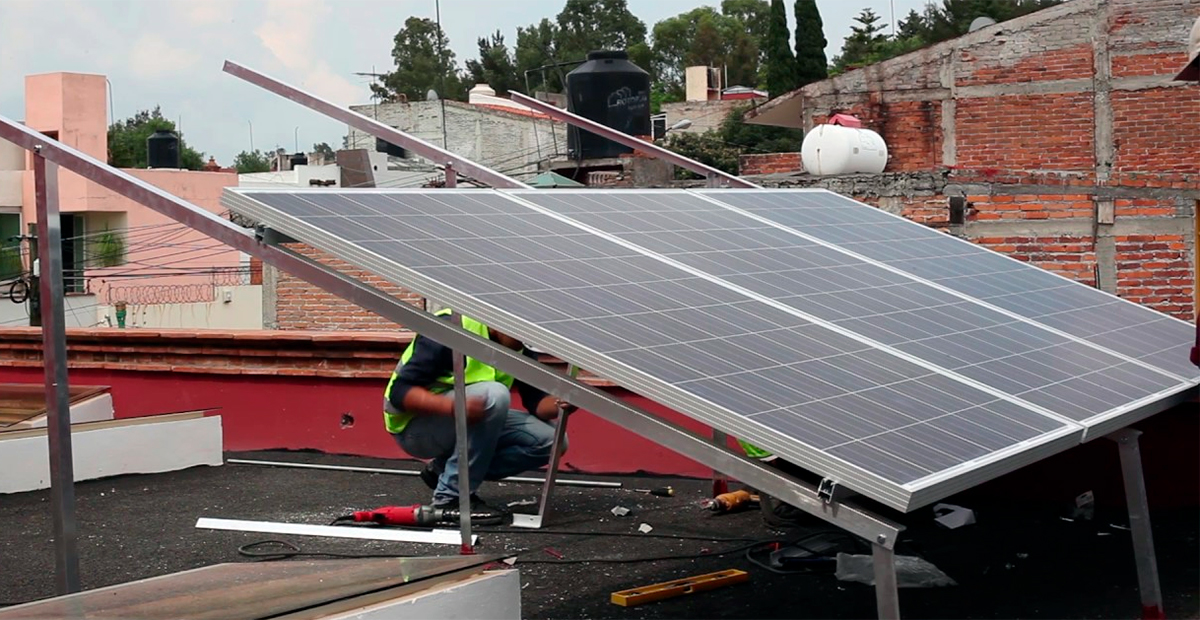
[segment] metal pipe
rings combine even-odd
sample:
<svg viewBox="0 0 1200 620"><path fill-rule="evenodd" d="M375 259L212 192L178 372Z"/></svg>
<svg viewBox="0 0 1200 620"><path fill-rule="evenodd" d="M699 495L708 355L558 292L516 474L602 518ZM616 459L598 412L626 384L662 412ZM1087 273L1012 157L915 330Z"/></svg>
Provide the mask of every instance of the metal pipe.
<svg viewBox="0 0 1200 620"><path fill-rule="evenodd" d="M244 459L226 459L225 463L232 464L257 465L322 470L387 474L411 476L419 476L421 472L416 470L409 470L347 466ZM619 482L569 479L557 479L557 485L594 488L622 488L623 484ZM510 476L497 482L545 484L545 478Z"/></svg>
<svg viewBox="0 0 1200 620"><path fill-rule="evenodd" d="M61 225L57 189L57 166L51 163L41 154L43 147L37 144L34 149L34 182L38 237L39 278L48 444L55 551L56 584L59 595L75 593L81 590L80 583L70 418L70 406L66 352L64 296L61 243Z"/></svg>
<svg viewBox="0 0 1200 620"><path fill-rule="evenodd" d="M514 92L510 94L512 100L545 114L556 120L568 123L602 137L632 148L652 154L661 159L711 179L716 178L728 186L747 188L762 188L756 184L684 156L649 142L642 140L573 113L522 94Z"/></svg>
<svg viewBox="0 0 1200 620"><path fill-rule="evenodd" d="M456 439L457 461L457 485L460 515L461 554L474 554L471 535L470 467L468 425L466 406L465 359L463 352L452 350L452 360L454 387L453 405ZM462 316L454 311L451 321L456 325L462 326Z"/></svg>
<svg viewBox="0 0 1200 620"><path fill-rule="evenodd" d="M274 79L269 76L226 60L223 71L232 75L362 131L396 145L401 146L432 162L452 162L459 173L493 187L502 188L531 188L528 185L435 145L400 131L361 114L338 106L328 101Z"/></svg>
<svg viewBox="0 0 1200 620"><path fill-rule="evenodd" d="M848 501L831 506L819 500L812 485L717 446L704 437L637 408L592 387L574 381L544 364L452 325L394 297L285 248L269 245L235 224L96 159L0 115L0 137L29 150L44 144L42 152L46 159L218 241L317 286L360 307L423 334L456 351L461 351L485 364L499 368L546 393L550 393L660 445L734 477L822 519L871 541L883 533L890 548L902 527Z"/></svg>

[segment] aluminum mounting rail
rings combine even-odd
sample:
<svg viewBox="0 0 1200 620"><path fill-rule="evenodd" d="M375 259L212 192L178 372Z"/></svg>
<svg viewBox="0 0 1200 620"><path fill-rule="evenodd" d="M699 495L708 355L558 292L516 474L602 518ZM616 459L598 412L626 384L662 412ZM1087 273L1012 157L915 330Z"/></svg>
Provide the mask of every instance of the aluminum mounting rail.
<svg viewBox="0 0 1200 620"><path fill-rule="evenodd" d="M364 132L405 148L447 170L447 186L454 186L453 173L457 173L496 188L531 188L527 184L437 146L372 119L366 116L340 106L252 69L228 60L224 62L223 71L241 79Z"/></svg>

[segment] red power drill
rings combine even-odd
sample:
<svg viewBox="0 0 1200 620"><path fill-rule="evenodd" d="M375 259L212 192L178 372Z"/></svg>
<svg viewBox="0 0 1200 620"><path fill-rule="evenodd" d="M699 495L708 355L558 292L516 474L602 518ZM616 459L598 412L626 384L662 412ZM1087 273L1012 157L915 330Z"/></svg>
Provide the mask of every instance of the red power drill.
<svg viewBox="0 0 1200 620"><path fill-rule="evenodd" d="M408 506L386 506L366 511L359 511L337 518L334 523L349 521L367 523L374 523L385 526L430 527L440 524L458 521L458 511L446 510L426 505L415 504Z"/></svg>

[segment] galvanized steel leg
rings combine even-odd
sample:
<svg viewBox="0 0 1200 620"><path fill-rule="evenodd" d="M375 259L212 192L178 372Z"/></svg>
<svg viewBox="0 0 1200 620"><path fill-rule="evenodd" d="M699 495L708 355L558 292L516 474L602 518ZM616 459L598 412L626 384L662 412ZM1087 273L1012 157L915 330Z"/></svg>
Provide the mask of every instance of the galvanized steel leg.
<svg viewBox="0 0 1200 620"><path fill-rule="evenodd" d="M461 541L461 554L473 554L471 516L469 458L469 443L465 387L465 357L455 350L452 354L454 382L454 411L458 465L458 480ZM461 316L454 312L452 320L461 326Z"/></svg>
<svg viewBox="0 0 1200 620"><path fill-rule="evenodd" d="M535 515L513 514L512 526L516 527L538 529L543 525L548 513L549 502L555 487L558 470L562 454L562 443L565 437L570 414L562 411L558 419L552 444L550 457L540 499L538 513ZM573 366L569 366L568 374L573 377L577 375L577 369Z"/></svg>
<svg viewBox="0 0 1200 620"><path fill-rule="evenodd" d="M61 246L61 226L57 190L57 165L48 162L40 153L40 146L33 156L40 278L39 282L47 415L47 429L56 566L56 587L60 595L79 592L80 584L74 483L65 334L64 293Z"/></svg>
<svg viewBox="0 0 1200 620"><path fill-rule="evenodd" d="M1165 619L1162 595L1158 572L1138 438L1142 432L1126 428L1109 435L1118 445L1135 559L1142 607L1142 619Z"/></svg>
<svg viewBox="0 0 1200 620"><path fill-rule="evenodd" d="M882 620L898 620L900 616L898 596L898 585L896 572L894 551L879 544L873 544L873 565L878 617Z"/></svg>
<svg viewBox="0 0 1200 620"><path fill-rule="evenodd" d="M728 492L728 479L724 473L714 469L712 472L712 493L714 497L721 494ZM728 435L724 432L714 428L712 432L712 440L714 444L722 448L727 448L728 440Z"/></svg>

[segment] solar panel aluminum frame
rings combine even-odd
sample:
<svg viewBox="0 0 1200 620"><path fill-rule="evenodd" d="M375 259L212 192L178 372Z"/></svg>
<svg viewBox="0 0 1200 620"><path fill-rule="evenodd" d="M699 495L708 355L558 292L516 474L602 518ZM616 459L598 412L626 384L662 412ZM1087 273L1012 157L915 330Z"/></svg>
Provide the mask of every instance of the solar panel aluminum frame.
<svg viewBox="0 0 1200 620"><path fill-rule="evenodd" d="M624 387L718 429L761 446L801 466L899 511L909 511L947 496L961 488L954 478L931 480L922 485L899 484L807 446L757 423L747 424L745 418L612 359L592 351L499 308L483 302L388 259L253 200L254 193L279 193L274 190L227 188L221 202L230 209L267 223L280 232L370 271L398 285L438 301L466 315L491 324L565 360L618 383ZM973 472L976 478L989 479L1078 444L1083 428L1071 425L950 469L955 472ZM439 195L449 192L503 195L537 213L543 213L590 233L589 227L499 191L483 189L441 189ZM351 193L426 194L429 190L359 190ZM330 194L329 190L297 189L284 192L291 195ZM661 261L662 257L640 248L642 254Z"/></svg>
<svg viewBox="0 0 1200 620"><path fill-rule="evenodd" d="M1179 382L1176 386L1166 389L1105 413L1079 422L1084 427L1083 442L1100 437L1195 398L1200 376L1189 379L1155 365L1124 354L987 302L853 251L719 200L721 194L728 194L732 190L716 188L689 192L736 213L777 229L794 235L803 240L818 244L876 267L883 269L994 312L1002 314L1027 325L1046 331L1109 355L1146 368ZM827 194L847 198L823 188L770 189L771 193ZM1024 267L1034 266L1003 253L993 252L998 256ZM882 213L910 225L919 225L899 215L880 209ZM1049 270L1042 270L1067 283L1078 286L1082 284ZM976 244L956 236L945 236L977 250ZM1135 302L1113 295L1114 300L1149 310ZM1171 315L1161 314L1165 318L1192 327ZM864 208L874 208L861 203Z"/></svg>

